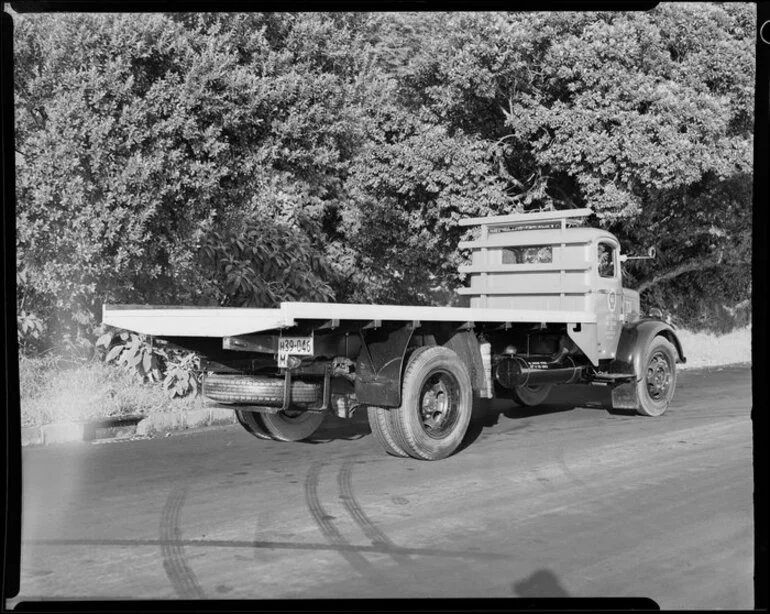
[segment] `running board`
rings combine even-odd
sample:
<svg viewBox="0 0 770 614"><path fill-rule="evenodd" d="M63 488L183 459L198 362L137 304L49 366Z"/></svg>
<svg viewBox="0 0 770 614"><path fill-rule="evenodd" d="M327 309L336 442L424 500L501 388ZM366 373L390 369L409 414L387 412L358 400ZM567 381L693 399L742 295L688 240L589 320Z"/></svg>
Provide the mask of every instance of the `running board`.
<svg viewBox="0 0 770 614"><path fill-rule="evenodd" d="M634 374L603 373L599 373L594 375L590 383L603 386L627 383L635 381L636 378Z"/></svg>

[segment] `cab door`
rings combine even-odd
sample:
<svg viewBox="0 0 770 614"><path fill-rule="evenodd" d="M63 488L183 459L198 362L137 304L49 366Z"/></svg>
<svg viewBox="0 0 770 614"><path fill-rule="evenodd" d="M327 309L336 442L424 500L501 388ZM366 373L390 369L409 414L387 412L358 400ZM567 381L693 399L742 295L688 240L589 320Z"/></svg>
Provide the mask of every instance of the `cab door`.
<svg viewBox="0 0 770 614"><path fill-rule="evenodd" d="M619 244L610 238L604 237L597 240L593 246L594 310L597 316L597 328L598 360L614 359L621 332L623 316L623 301L621 275L619 257Z"/></svg>

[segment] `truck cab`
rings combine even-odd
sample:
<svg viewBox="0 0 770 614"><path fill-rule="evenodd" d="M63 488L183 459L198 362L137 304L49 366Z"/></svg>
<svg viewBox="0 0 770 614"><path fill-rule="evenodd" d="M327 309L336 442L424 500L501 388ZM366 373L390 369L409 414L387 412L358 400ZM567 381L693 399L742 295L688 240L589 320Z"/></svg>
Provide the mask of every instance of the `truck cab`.
<svg viewBox="0 0 770 614"><path fill-rule="evenodd" d="M654 318L642 318L639 293L622 285L622 263L626 258L616 237L607 231L582 225L592 212L589 208L469 219L462 220L460 224L475 230L471 238L459 244L460 249L468 250L470 262L459 269L469 277L469 286L458 291L469 298L470 307L538 310L546 321L551 313L578 312L584 314L580 321L569 321L527 331L525 338L519 335L520 345L506 346L508 353L515 352L517 365L543 365L542 357L532 350L533 345L553 353L556 358L559 349L570 348L567 357L584 366L592 382L614 382L614 401L618 407L639 408L639 397L630 392L631 386L624 379L629 373L642 371L640 348L654 337L661 337L675 349L674 361L685 362L680 342L671 327ZM519 386L520 377L506 380L513 389L513 397L529 406L541 403L547 396L550 385ZM545 361L549 369L534 373L531 381L557 379L553 362ZM502 364L512 359L493 355L492 363ZM493 332L488 336L493 340L501 336Z"/></svg>
<svg viewBox="0 0 770 614"><path fill-rule="evenodd" d="M568 327L568 334L594 366L616 359L623 328L640 320L640 293L622 286L621 244L614 235L604 230L581 226L580 221L592 212L587 209L572 210L461 220L462 226L479 226L478 237L460 243L459 248L470 251L470 263L460 267L460 272L469 274L469 286L458 290L460 294L470 297L470 306L512 309L534 309L545 312L575 310L595 315L595 321Z"/></svg>

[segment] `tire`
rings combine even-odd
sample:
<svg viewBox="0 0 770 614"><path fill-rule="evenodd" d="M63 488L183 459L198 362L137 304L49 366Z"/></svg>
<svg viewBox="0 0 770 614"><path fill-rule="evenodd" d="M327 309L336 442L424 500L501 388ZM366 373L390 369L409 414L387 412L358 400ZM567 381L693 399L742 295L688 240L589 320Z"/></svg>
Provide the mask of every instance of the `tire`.
<svg viewBox="0 0 770 614"><path fill-rule="evenodd" d="M514 401L518 404L523 406L534 407L542 404L548 396L552 388L552 385L539 385L537 386L526 386L518 387L512 390L512 394Z"/></svg>
<svg viewBox="0 0 770 614"><path fill-rule="evenodd" d="M465 365L456 353L446 347L435 346L418 349L411 355L403 376L402 403L398 409L392 410L392 430L396 444L411 457L423 460L437 460L445 458L452 454L462 442L471 419L473 398L471 378Z"/></svg>
<svg viewBox="0 0 770 614"><path fill-rule="evenodd" d="M238 421L248 433L260 439L269 440L274 439L267 431L260 418L259 413L251 411L237 411L236 409L235 413Z"/></svg>
<svg viewBox="0 0 770 614"><path fill-rule="evenodd" d="M392 416L391 412L395 412L395 409L389 410L384 408L373 406L369 406L367 410L369 424L375 439L384 450L390 455L403 458L410 457L397 442L396 439L395 428L392 421Z"/></svg>
<svg viewBox="0 0 770 614"><path fill-rule="evenodd" d="M669 406L674 394L676 386L676 350L670 342L661 336L656 336L650 342L643 356L641 378L637 384L637 390L639 401L638 414L651 417L661 416Z"/></svg>
<svg viewBox="0 0 770 614"><path fill-rule="evenodd" d="M245 403L269 406L283 406L284 380L280 378L239 374L226 374L214 373L205 375L203 383L203 395L212 400L225 403ZM320 401L322 394L322 384L293 380L291 384L291 398L292 404L313 404Z"/></svg>
<svg viewBox="0 0 770 614"><path fill-rule="evenodd" d="M301 411L291 409L275 413L261 413L260 419L271 438L280 441L289 442L300 441L309 437L319 428L326 417L326 413Z"/></svg>

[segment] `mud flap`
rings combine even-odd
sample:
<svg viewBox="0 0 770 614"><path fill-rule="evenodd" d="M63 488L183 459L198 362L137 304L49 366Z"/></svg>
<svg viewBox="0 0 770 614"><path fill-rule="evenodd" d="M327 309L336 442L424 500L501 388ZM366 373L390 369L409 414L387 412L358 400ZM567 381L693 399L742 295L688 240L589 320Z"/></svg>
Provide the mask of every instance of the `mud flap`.
<svg viewBox="0 0 770 614"><path fill-rule="evenodd" d="M414 330L414 326L402 325L396 329L376 329L372 331L361 330L362 350L359 355L356 365L355 393L359 403L383 407L398 407L401 403L401 374L406 351Z"/></svg>
<svg viewBox="0 0 770 614"><path fill-rule="evenodd" d="M617 385L612 388L611 399L613 409L622 409L637 410L639 407L639 401L636 380Z"/></svg>

